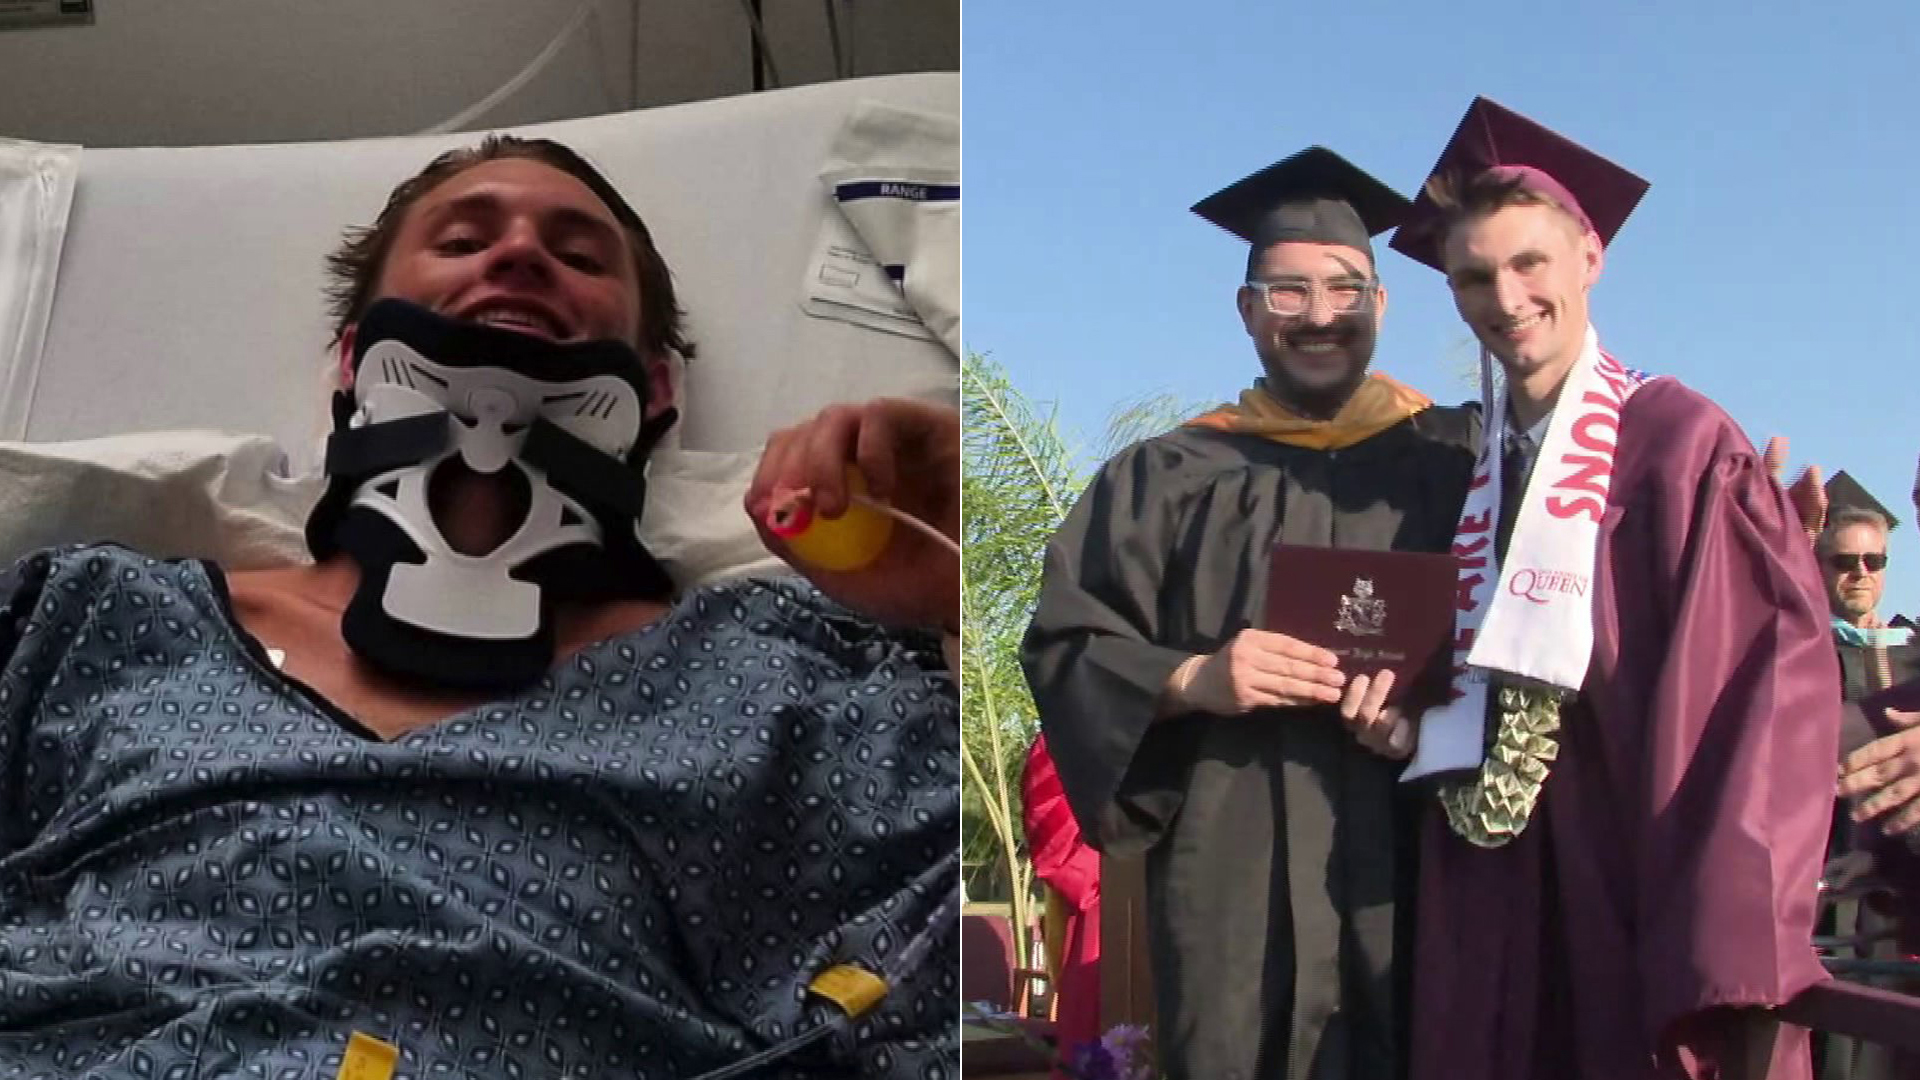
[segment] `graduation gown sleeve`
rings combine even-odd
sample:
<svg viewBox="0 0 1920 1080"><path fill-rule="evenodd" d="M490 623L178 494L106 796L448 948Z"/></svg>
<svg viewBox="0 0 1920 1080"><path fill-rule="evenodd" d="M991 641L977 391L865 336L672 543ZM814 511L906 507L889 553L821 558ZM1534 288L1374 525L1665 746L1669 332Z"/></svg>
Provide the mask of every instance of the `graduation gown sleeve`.
<svg viewBox="0 0 1920 1080"><path fill-rule="evenodd" d="M1194 568L1175 566L1179 525L1189 509L1182 483L1183 457L1177 449L1145 442L1119 454L1103 468L1075 506L1047 549L1044 587L1024 645L1024 664L1046 727L1049 749L1086 840L1098 850L1135 855L1160 837L1182 801L1181 725L1152 725L1159 696L1174 669L1194 652L1212 648L1211 643L1182 640L1161 613L1162 582L1172 573L1186 578Z"/></svg>
<svg viewBox="0 0 1920 1080"><path fill-rule="evenodd" d="M1613 745L1634 780L1625 823L1637 857L1630 911L1641 984L1633 989L1643 1031L1661 1055L1694 1074L1723 1052L1730 1006L1777 1006L1826 976L1810 945L1834 791L1839 728L1838 672L1817 568L1792 510L1735 424L1688 390L1658 383L1646 389L1645 415L1623 417L1623 450L1636 431L1663 431L1627 465L1648 478L1616 516L1612 618L1603 621L1616 667L1596 671L1594 705L1603 730L1641 733L1637 745Z"/></svg>

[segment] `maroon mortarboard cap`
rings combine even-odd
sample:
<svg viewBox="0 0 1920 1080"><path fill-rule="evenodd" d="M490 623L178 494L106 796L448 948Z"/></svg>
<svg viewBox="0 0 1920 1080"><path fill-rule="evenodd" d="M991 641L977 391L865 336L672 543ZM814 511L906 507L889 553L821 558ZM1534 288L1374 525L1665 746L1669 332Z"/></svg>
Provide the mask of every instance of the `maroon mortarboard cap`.
<svg viewBox="0 0 1920 1080"><path fill-rule="evenodd" d="M1842 510L1852 509L1873 511L1886 519L1889 530L1897 527L1899 519L1845 470L1835 472L1825 483L1824 488L1828 501L1828 520Z"/></svg>
<svg viewBox="0 0 1920 1080"><path fill-rule="evenodd" d="M1370 238L1403 222L1409 200L1329 149L1315 145L1259 171L1203 199L1192 207L1193 212L1252 244L1255 254L1280 241L1337 244L1372 254Z"/></svg>
<svg viewBox="0 0 1920 1080"><path fill-rule="evenodd" d="M1604 245L1609 244L1650 186L1645 180L1556 133L1482 96L1473 101L1430 174L1429 181L1444 176L1450 183L1463 184L1490 170L1510 172L1590 226ZM1440 248L1440 212L1423 184L1403 224L1389 243L1393 250L1444 272Z"/></svg>

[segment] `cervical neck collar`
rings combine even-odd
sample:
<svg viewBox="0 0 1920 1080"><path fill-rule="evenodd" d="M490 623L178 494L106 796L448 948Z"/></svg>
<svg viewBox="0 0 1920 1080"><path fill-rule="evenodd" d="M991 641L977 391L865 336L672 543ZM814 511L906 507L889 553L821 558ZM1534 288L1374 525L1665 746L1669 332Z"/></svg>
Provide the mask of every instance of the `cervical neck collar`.
<svg viewBox="0 0 1920 1080"><path fill-rule="evenodd" d="M675 417L672 409L647 422L647 374L634 348L614 340L560 345L508 330L453 320L401 301L383 300L370 307L355 333L353 388L336 394L325 468L330 485L306 524L307 543L318 560L342 551L359 563L362 577L342 619L343 636L356 652L389 674L442 686L492 690L516 689L540 677L553 662L556 600L664 599L672 583L634 534L645 498L644 460ZM502 545L483 555L463 555L451 546L429 508L429 481L442 465L503 477L526 501L527 516Z"/></svg>

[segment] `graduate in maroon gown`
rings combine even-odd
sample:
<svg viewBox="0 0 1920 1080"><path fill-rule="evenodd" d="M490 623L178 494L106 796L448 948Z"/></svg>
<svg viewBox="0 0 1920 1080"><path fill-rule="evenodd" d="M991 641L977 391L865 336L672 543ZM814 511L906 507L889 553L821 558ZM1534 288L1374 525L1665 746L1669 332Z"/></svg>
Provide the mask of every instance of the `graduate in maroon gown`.
<svg viewBox="0 0 1920 1080"><path fill-rule="evenodd" d="M1415 1080L1627 1080L1740 1076L1757 1046L1773 1080L1807 1076L1806 1032L1769 1024L1764 1012L1826 977L1809 943L1835 782L1839 679L1820 579L1802 527L1748 439L1719 407L1675 379L1635 371L1602 350L1587 307L1611 238L1647 188L1644 181L1482 98L1469 111L1392 246L1445 272L1457 309L1506 376L1485 417L1486 438L1454 548L1463 560L1453 703L1425 714L1407 779L1438 788L1422 847L1412 1035Z"/></svg>

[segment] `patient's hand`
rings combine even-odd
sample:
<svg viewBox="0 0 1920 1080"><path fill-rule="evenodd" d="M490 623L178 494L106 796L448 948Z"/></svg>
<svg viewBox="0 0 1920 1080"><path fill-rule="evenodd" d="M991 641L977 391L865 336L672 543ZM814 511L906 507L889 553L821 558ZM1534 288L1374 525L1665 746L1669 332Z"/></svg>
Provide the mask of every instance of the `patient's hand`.
<svg viewBox="0 0 1920 1080"><path fill-rule="evenodd" d="M808 422L772 435L744 503L769 550L791 563L831 597L882 622L956 633L958 625L959 560L954 553L920 532L896 522L886 546L872 562L851 571L828 571L795 556L787 543L767 526L777 499L797 489L807 489L814 514L837 519L849 506L845 467L854 464L866 478L871 496L931 525L944 536L958 543L960 427L958 411L900 399L878 399L859 406L830 406Z"/></svg>

